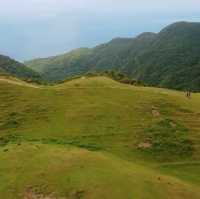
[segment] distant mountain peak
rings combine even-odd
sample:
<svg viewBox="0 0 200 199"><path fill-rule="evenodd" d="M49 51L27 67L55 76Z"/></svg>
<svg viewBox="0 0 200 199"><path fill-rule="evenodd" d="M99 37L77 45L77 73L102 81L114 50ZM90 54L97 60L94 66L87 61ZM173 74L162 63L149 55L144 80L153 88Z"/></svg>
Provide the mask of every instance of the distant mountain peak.
<svg viewBox="0 0 200 199"><path fill-rule="evenodd" d="M196 28L194 29L199 29L200 25L200 23L198 22L194 22L180 21L181 22L176 22L167 26L162 30L161 29L161 33L167 31L175 31L179 30L182 31L182 30L186 31L186 30L190 31L192 27L192 29Z"/></svg>
<svg viewBox="0 0 200 199"><path fill-rule="evenodd" d="M126 37L128 38L124 37L115 37L117 38L113 38L109 43L118 43L125 42L133 40L133 38L129 37L131 38Z"/></svg>
<svg viewBox="0 0 200 199"><path fill-rule="evenodd" d="M200 90L200 42L200 23L181 21L172 24L166 27L158 33L146 32L141 34L134 38L126 38L118 37L113 39L109 42L102 44L88 50L79 50L72 51L66 54L54 57L54 59L35 60L25 63L31 68L39 72L48 80L53 81L57 81L77 75L82 75L89 72L100 72L113 70L122 72L149 85L180 89L188 89L198 91Z"/></svg>
<svg viewBox="0 0 200 199"><path fill-rule="evenodd" d="M140 40L145 40L143 39L147 40L145 39L151 39L156 37L158 35L156 33L150 32L145 32L141 34L136 37L135 39Z"/></svg>

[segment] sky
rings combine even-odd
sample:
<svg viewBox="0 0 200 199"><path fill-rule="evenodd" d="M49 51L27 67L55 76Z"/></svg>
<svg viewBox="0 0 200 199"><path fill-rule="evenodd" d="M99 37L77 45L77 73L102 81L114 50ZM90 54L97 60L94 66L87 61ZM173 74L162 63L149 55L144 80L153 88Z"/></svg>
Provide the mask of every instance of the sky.
<svg viewBox="0 0 200 199"><path fill-rule="evenodd" d="M167 25L179 21L191 21L200 22L200 0L113 0L0 0L0 54L7 55L17 60L22 61L40 57L45 57L67 52L73 49L81 47L93 47L101 43L104 43L116 37L134 37L143 32L158 32Z"/></svg>

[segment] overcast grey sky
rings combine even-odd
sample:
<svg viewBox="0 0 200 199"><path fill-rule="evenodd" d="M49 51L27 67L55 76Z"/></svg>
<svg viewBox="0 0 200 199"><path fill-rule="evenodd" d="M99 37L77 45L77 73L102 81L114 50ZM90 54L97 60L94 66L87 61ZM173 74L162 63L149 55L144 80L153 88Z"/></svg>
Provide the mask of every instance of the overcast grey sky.
<svg viewBox="0 0 200 199"><path fill-rule="evenodd" d="M26 60L37 57L43 57L62 53L78 47L91 47L103 42L106 42L115 37L133 37L140 33L147 31L159 32L164 26L177 21L200 21L200 0L124 0L0 0L0 54L8 55L19 60Z"/></svg>

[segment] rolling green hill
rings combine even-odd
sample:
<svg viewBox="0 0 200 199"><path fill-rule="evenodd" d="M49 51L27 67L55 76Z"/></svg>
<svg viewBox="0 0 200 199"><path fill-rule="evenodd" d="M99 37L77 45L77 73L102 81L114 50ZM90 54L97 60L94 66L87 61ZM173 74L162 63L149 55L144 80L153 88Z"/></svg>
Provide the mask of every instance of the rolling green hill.
<svg viewBox="0 0 200 199"><path fill-rule="evenodd" d="M16 79L8 78L1 76L0 82L0 198L7 199L78 199L82 198L93 199L111 198L122 199L136 198L147 199L178 199L189 198L196 199L200 198L199 186L200 182L200 93L192 94L191 98L186 98L184 93L165 89L146 87L139 87L122 84L105 77L96 77L88 78L84 77L53 86L35 86Z"/></svg>
<svg viewBox="0 0 200 199"><path fill-rule="evenodd" d="M189 89L195 91L200 91L200 36L200 23L179 22L168 26L157 34L153 33L144 33L135 38L116 38L109 42L91 49L79 49L63 55L44 59L33 60L25 63L31 68L41 73L47 80L54 81L62 80L69 77L90 72L96 72L108 70L116 70L127 74L149 85L180 89Z"/></svg>
<svg viewBox="0 0 200 199"><path fill-rule="evenodd" d="M0 72L1 74L5 74L13 76L24 79L35 79L35 80L40 78L40 74L22 64L6 56L2 55L0 55Z"/></svg>

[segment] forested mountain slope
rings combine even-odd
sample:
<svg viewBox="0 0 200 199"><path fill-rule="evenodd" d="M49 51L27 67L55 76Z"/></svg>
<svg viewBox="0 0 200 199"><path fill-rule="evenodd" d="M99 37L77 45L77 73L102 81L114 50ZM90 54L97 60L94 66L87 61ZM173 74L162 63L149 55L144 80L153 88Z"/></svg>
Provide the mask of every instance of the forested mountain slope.
<svg viewBox="0 0 200 199"><path fill-rule="evenodd" d="M13 76L24 79L39 79L40 77L39 73L38 73L31 69L27 67L23 64L16 61L6 56L2 55L0 55L0 72L1 74L5 74Z"/></svg>
<svg viewBox="0 0 200 199"><path fill-rule="evenodd" d="M135 38L117 38L105 44L103 44L91 49L86 48L75 50L66 54L49 58L33 60L26 63L29 67L41 73L48 81L58 81L76 75L84 74L88 72L96 72L108 70L116 70L127 74L132 77L137 79L149 85L159 86L178 89L189 89L195 91L199 91L200 89L200 23L180 22L168 26L156 34L154 33L144 33Z"/></svg>

